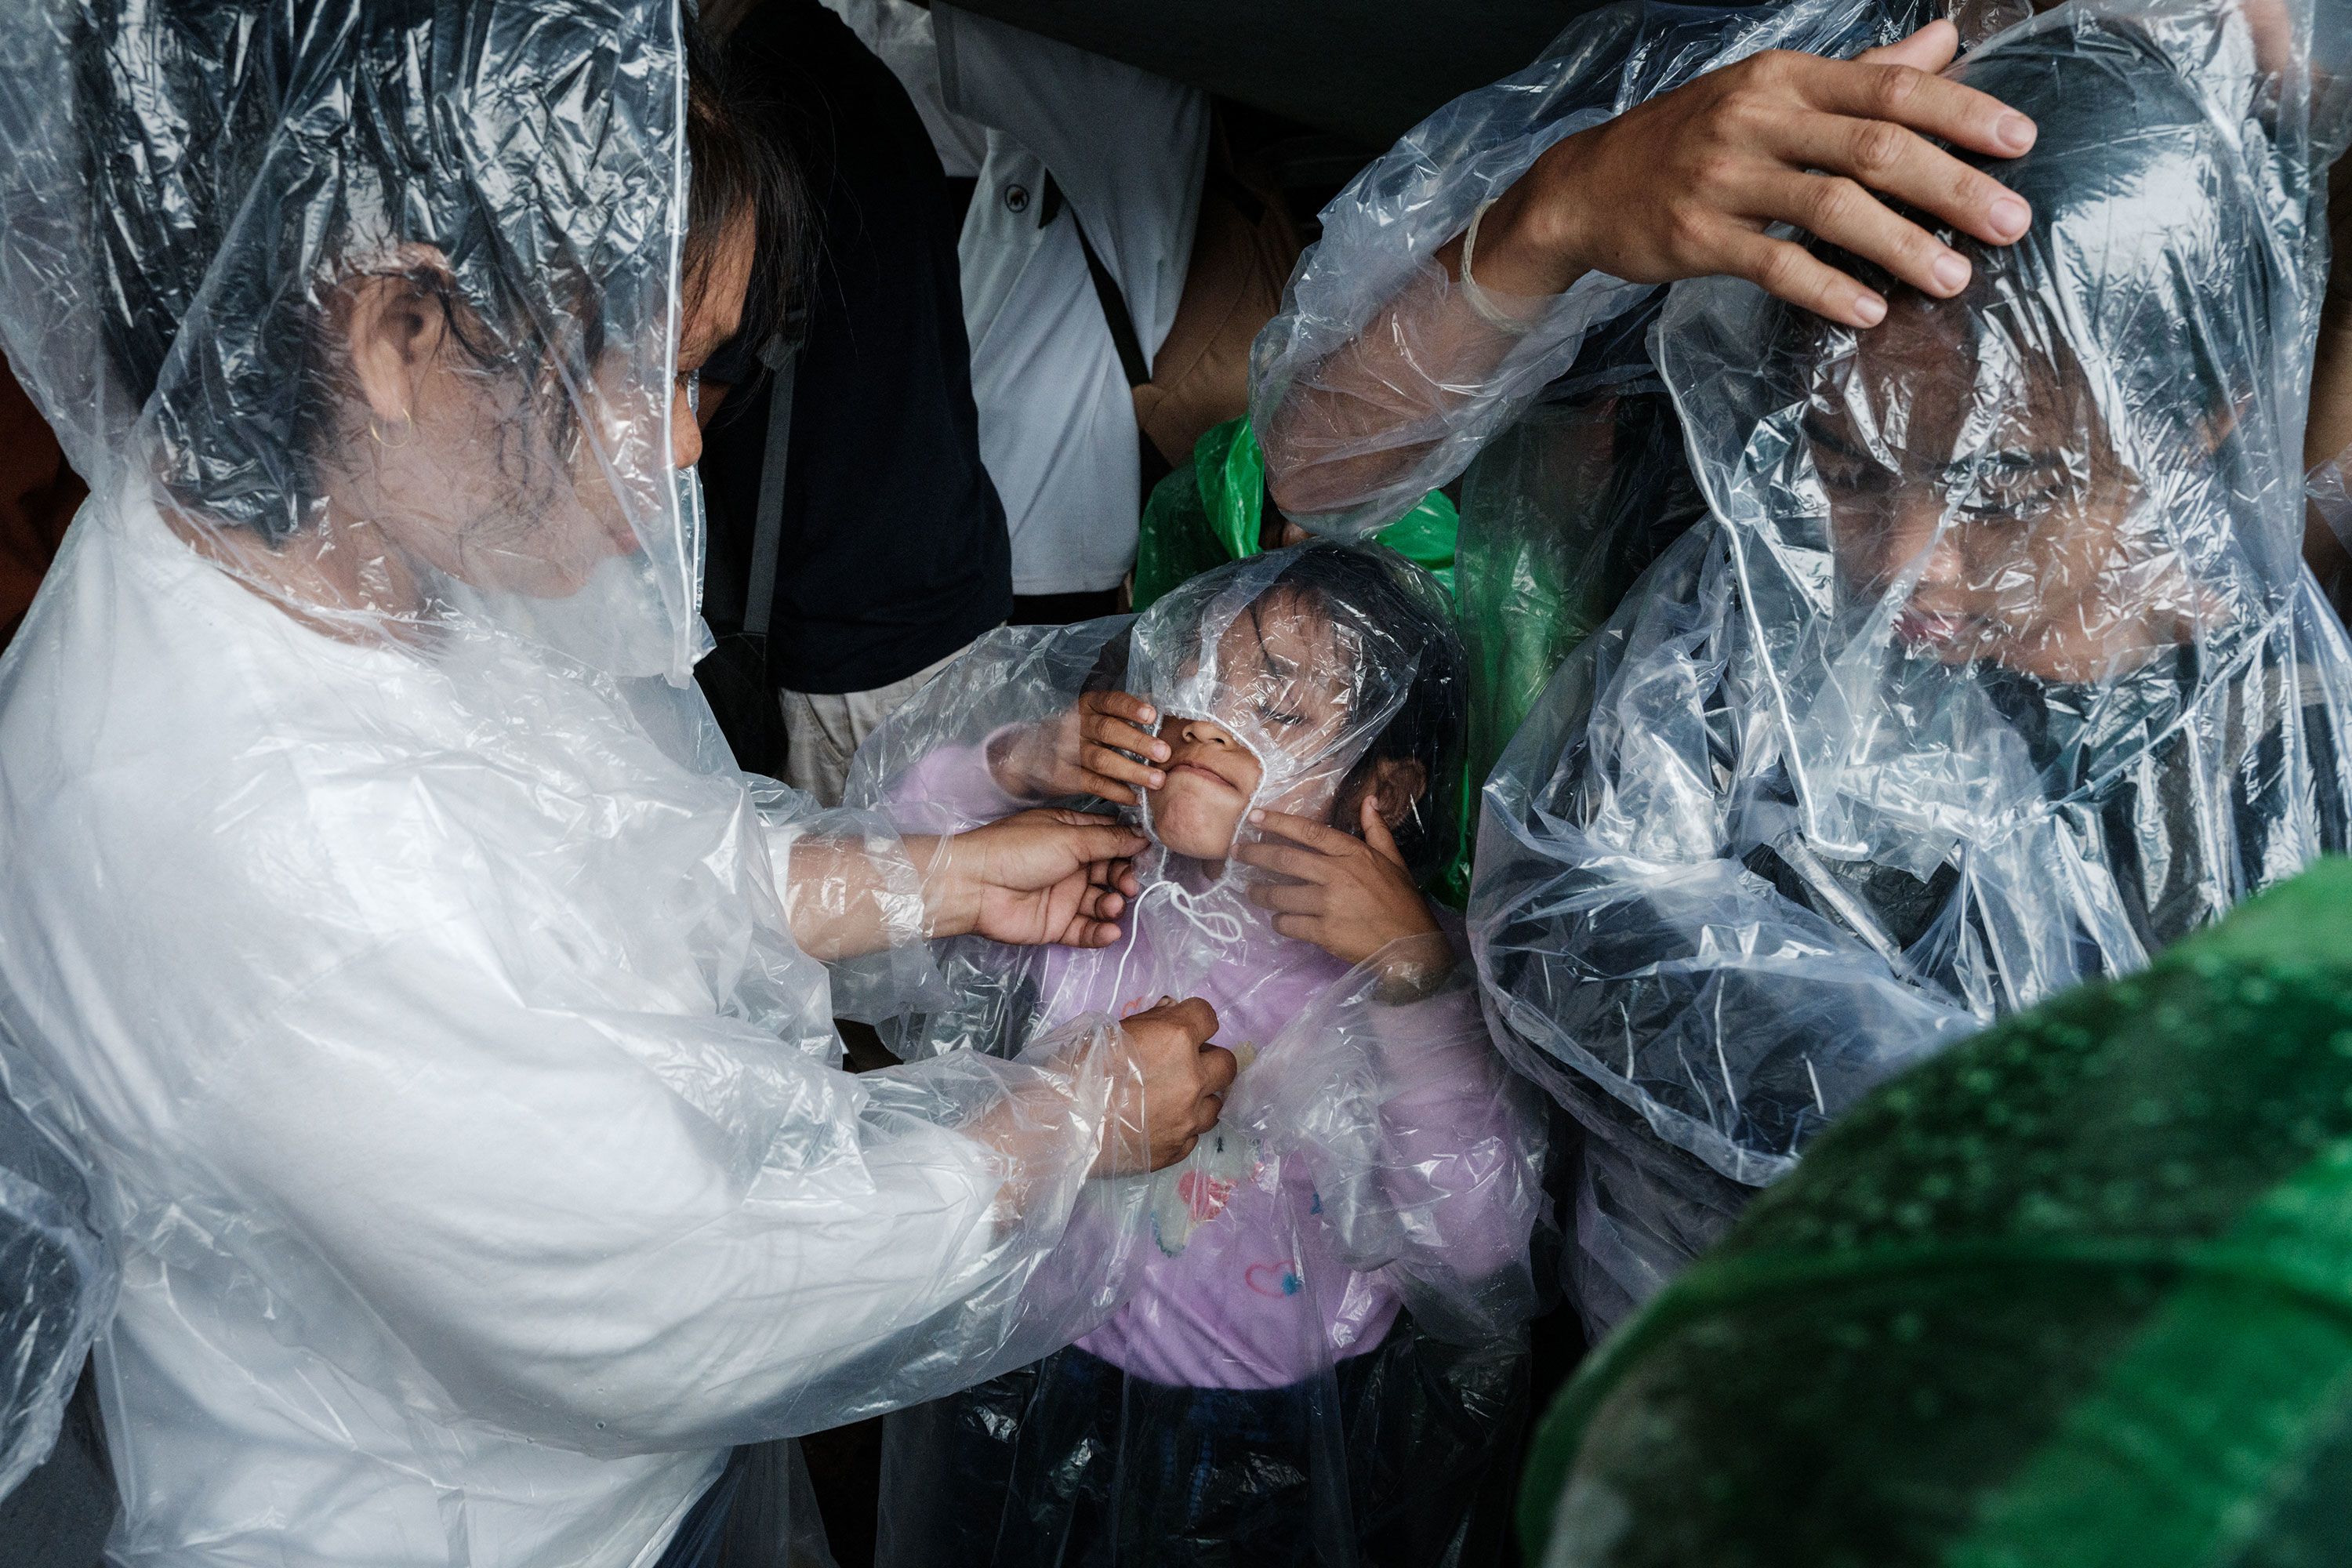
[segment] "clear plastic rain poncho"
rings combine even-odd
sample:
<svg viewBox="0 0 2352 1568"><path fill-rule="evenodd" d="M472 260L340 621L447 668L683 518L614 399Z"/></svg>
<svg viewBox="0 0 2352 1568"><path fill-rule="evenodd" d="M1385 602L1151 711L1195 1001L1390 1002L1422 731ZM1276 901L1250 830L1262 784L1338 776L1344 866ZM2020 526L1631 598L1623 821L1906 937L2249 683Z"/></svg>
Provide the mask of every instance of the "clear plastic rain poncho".
<svg viewBox="0 0 2352 1568"><path fill-rule="evenodd" d="M1118 1298L1106 1238L1138 1186L1084 1180L1113 1145L1111 1026L1086 1018L1009 1061L967 1053L855 1079L839 1072L824 952L924 964L921 845L736 772L687 672L698 651L698 507L671 464L688 414L677 366L715 289L688 252L688 64L672 0L362 0L253 7L193 0L21 0L0 19L0 338L94 492L0 673L0 1018L9 1084L94 1173L97 1218L121 1255L121 1304L99 1361L124 1514L110 1552L125 1563L649 1564L734 1444L829 1426L1031 1362L1097 1323Z"/></svg>
<svg viewBox="0 0 2352 1568"><path fill-rule="evenodd" d="M111 1254L91 1225L87 1183L79 1170L13 1101L0 1098L0 1344L9 1348L0 1367L0 1499L5 1499L50 1453L91 1345L112 1310L118 1276Z"/></svg>
<svg viewBox="0 0 2352 1568"><path fill-rule="evenodd" d="M1577 1225L1583 1310L1604 1328L1718 1234L1753 1190L1790 1169L1811 1136L1885 1074L2072 984L2126 971L2346 839L2352 652L2301 563L2303 400L2316 302L2304 17L2242 15L2232 0L2099 5L2075 0L1990 42L1953 73L2037 118L2035 150L1990 170L2033 204L2034 226L2013 248L1969 246L1977 280L1950 302L1896 289L1885 325L1857 337L1727 281L1678 287L1655 339L1713 516L1664 555L1608 626L1565 666L1487 785L1470 921L1481 972L1512 1058L1576 1112L1587 1133Z"/></svg>
<svg viewBox="0 0 2352 1568"><path fill-rule="evenodd" d="M1193 577L1138 618L992 635L929 686L860 749L847 798L881 808L908 831L946 832L1087 789L1075 763L1078 705L1088 692L1124 690L1149 700L1171 751L1164 784L1131 807L1152 837L1118 945L1097 950L1014 951L959 939L940 959L944 991L900 996L884 1035L912 1058L1013 1051L1086 1014L1126 1015L1166 994L1207 998L1242 1068L1222 1123L1185 1161L1152 1178L1140 1285L1117 1315L1070 1352L892 1420L886 1453L883 1561L905 1568L970 1563L1482 1561L1515 1454L1525 1374L1518 1326L1537 1306L1528 1247L1541 1208L1541 1102L1492 1049L1469 966L1453 940L1393 943L1358 966L1290 934L1254 898L1288 880L1241 857L1276 841L1245 815L1261 807L1346 826L1373 794L1411 869L1424 874L1450 858L1463 721L1461 658L1437 584L1388 551L1319 543L1258 555Z"/></svg>

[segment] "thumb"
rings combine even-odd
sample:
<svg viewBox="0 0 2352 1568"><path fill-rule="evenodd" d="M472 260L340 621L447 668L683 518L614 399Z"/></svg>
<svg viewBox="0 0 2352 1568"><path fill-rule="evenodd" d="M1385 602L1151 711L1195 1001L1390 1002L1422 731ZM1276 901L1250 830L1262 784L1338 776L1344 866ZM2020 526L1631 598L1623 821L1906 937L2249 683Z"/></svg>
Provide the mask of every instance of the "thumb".
<svg viewBox="0 0 2352 1568"><path fill-rule="evenodd" d="M1137 829L1128 825L1094 818L1076 830L1076 847L1082 861L1092 862L1122 858L1136 855L1148 846L1149 840Z"/></svg>
<svg viewBox="0 0 2352 1568"><path fill-rule="evenodd" d="M1930 72L1939 72L1951 62L1958 51L1958 33L1952 21L1939 18L1895 43L1867 50L1855 58L1860 62L1890 65L1905 65Z"/></svg>
<svg viewBox="0 0 2352 1568"><path fill-rule="evenodd" d="M1367 795L1360 809L1363 835L1366 844L1377 854L1400 868L1404 868L1404 861L1392 836L1379 808L1377 795Z"/></svg>

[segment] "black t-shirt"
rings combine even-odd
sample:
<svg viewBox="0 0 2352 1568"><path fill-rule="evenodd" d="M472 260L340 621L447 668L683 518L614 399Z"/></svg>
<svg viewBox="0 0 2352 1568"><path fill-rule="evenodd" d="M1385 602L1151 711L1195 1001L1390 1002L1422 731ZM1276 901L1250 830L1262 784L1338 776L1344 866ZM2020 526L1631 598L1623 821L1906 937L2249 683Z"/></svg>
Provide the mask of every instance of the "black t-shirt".
<svg viewBox="0 0 2352 1568"><path fill-rule="evenodd" d="M925 128L905 89L839 18L814 0L772 0L746 18L730 50L795 152L818 223L804 344L798 361L768 659L769 679L782 689L825 694L871 689L908 677L1007 618L1012 607L1009 541L1003 505L980 458L956 250L961 212ZM737 342L720 352L704 375L736 385L708 430L700 470L709 520L709 618L720 632L740 625L771 406L753 344Z"/></svg>

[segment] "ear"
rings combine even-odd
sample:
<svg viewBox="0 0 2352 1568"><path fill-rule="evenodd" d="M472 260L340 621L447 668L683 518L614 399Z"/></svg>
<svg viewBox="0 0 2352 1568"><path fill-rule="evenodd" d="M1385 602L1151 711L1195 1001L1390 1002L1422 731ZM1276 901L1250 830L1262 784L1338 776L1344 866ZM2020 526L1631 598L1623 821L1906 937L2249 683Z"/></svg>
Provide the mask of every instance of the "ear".
<svg viewBox="0 0 2352 1568"><path fill-rule="evenodd" d="M1427 770L1417 758L1384 758L1375 764L1367 784L1366 792L1376 799L1382 821L1392 830L1408 819L1428 786Z"/></svg>
<svg viewBox="0 0 2352 1568"><path fill-rule="evenodd" d="M420 390L428 373L446 347L450 326L442 300L420 279L420 274L446 273L446 261L437 248L404 246L397 258L404 270L365 274L346 284L341 311L353 375L372 418L389 429L414 420Z"/></svg>

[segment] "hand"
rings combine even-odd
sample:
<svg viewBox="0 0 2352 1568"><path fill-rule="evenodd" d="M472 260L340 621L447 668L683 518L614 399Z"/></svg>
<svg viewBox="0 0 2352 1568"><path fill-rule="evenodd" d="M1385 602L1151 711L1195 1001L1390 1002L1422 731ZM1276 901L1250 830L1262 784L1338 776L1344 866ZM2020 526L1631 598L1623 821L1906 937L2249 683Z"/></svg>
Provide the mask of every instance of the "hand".
<svg viewBox="0 0 2352 1568"><path fill-rule="evenodd" d="M1239 1067L1232 1052L1208 1042L1217 1027L1217 1016L1207 1002L1195 998L1180 1002L1164 998L1158 1006L1125 1019L1121 1026L1131 1068L1113 1105L1112 1130L1094 1168L1097 1174L1129 1173L1139 1168L1159 1171L1189 1156L1200 1137L1215 1126Z"/></svg>
<svg viewBox="0 0 2352 1568"><path fill-rule="evenodd" d="M1969 282L1969 262L1880 198L1904 203L1989 243L2008 244L2024 234L2032 216L2023 199L1929 142L1931 136L1990 157L2017 157L2033 144L2033 122L1989 96L1937 75L1955 56L1958 36L1949 22L1937 21L1902 41L1846 61L1772 50L1709 73L1552 147L1491 209L1480 227L1474 266L1477 282L1501 294L1556 294L1588 270L1649 284L1717 273L1747 278L1779 298L1853 327L1872 327L1885 316L1885 300L1793 242L1763 232L1774 222L1789 223L1872 261L1934 297L1953 297Z"/></svg>
<svg viewBox="0 0 2352 1568"><path fill-rule="evenodd" d="M1253 887L1251 900L1276 913L1273 923L1278 933L1307 941L1352 966L1400 942L1412 942L1391 955L1397 963L1417 969L1450 967L1450 952L1436 957L1447 946L1371 795L1361 804L1362 839L1304 817L1269 810L1253 811L1251 821L1286 842L1247 843L1235 850L1236 858L1292 879L1287 885Z"/></svg>
<svg viewBox="0 0 2352 1568"><path fill-rule="evenodd" d="M1119 940L1116 918L1139 889L1129 859L1149 842L1134 828L1095 815L1066 810L1035 810L940 841L925 884L933 936L974 932L1005 943L1031 945L1053 942L1079 947L1102 947Z"/></svg>
<svg viewBox="0 0 2352 1568"><path fill-rule="evenodd" d="M1121 691L1086 692L1062 717L1012 732L990 747L989 764L999 786L1018 799L1046 799L1091 795L1117 804L1136 805L1138 788L1157 789L1166 783L1162 772L1125 753L1164 763L1171 750L1156 737L1157 711L1141 699Z"/></svg>

